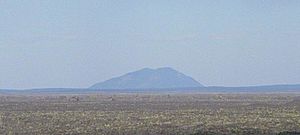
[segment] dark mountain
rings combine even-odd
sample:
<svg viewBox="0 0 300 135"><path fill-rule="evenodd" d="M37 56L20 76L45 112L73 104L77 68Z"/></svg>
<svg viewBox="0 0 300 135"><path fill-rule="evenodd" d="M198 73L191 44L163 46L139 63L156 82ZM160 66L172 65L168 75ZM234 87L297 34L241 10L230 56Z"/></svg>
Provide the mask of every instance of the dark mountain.
<svg viewBox="0 0 300 135"><path fill-rule="evenodd" d="M201 84L192 78L183 74L173 69L168 67L167 67L155 69L146 68L133 72L129 73L119 77L113 78L103 82L99 83L96 84L89 88L94 89L154 89L175 88L185 88L204 87Z"/></svg>

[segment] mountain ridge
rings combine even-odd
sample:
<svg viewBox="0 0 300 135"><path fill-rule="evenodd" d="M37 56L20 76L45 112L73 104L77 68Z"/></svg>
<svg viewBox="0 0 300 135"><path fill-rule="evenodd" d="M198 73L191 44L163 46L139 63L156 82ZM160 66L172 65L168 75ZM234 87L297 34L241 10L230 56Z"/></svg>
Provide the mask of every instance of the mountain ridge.
<svg viewBox="0 0 300 135"><path fill-rule="evenodd" d="M191 77L184 74L175 70L175 69L168 67L163 67L161 68L153 69L149 68L145 68L119 76L120 77L115 77L99 83L97 83L91 86L90 89L145 89L149 88L150 89L169 88L190 87L203 87L203 85Z"/></svg>
<svg viewBox="0 0 300 135"><path fill-rule="evenodd" d="M242 92L251 93L258 93L289 92L294 92L299 93L300 91L300 84L275 84L273 85L269 85L247 86L234 87L218 86L211 86L201 87L179 88L174 88L152 89L100 89L78 88L43 88L25 89L21 90L11 89L0 89L0 94L32 94L37 93L35 94L60 93L91 93L95 92L114 93L142 93L144 92L149 93L147 92L154 93L152 92L159 93L170 93L168 92L174 93L172 92L179 93L187 93L202 92L207 93L211 92L216 93L214 92L229 93L238 93Z"/></svg>

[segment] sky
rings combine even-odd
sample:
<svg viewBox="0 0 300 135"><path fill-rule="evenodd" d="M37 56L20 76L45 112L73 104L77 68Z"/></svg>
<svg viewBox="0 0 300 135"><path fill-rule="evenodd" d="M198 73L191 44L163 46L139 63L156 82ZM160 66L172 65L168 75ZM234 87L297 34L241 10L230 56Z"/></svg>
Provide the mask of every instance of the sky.
<svg viewBox="0 0 300 135"><path fill-rule="evenodd" d="M171 67L192 77L206 86L242 86L272 84L300 84L300 0L294 0L152 0L46 0L0 0L0 89L20 89L54 87L88 87L96 83L133 71L145 68Z"/></svg>

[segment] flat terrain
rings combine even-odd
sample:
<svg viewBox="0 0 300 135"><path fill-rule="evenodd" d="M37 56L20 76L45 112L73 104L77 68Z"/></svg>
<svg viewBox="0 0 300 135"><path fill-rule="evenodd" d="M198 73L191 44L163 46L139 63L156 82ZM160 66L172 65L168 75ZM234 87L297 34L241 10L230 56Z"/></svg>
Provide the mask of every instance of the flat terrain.
<svg viewBox="0 0 300 135"><path fill-rule="evenodd" d="M255 94L251 93L245 94L204 94L206 93L198 94L107 94L96 93L92 94L80 94L74 95L68 94L30 95L0 95L0 134L23 134L27 135L44 134L125 134L198 134L282 134L292 134L300 131L300 94L265 94L259 93Z"/></svg>

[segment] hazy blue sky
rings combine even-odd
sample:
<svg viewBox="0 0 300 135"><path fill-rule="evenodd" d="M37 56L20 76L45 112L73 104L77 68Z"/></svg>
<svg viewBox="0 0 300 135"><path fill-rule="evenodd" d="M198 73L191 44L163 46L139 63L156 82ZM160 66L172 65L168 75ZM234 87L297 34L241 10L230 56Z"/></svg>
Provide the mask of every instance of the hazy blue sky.
<svg viewBox="0 0 300 135"><path fill-rule="evenodd" d="M0 88L25 88L48 87L87 87L97 82L145 67L155 68L167 66L172 67L194 78L205 85L218 85L231 86L292 83L300 83L300 0L178 0L80 0L0 0Z"/></svg>

